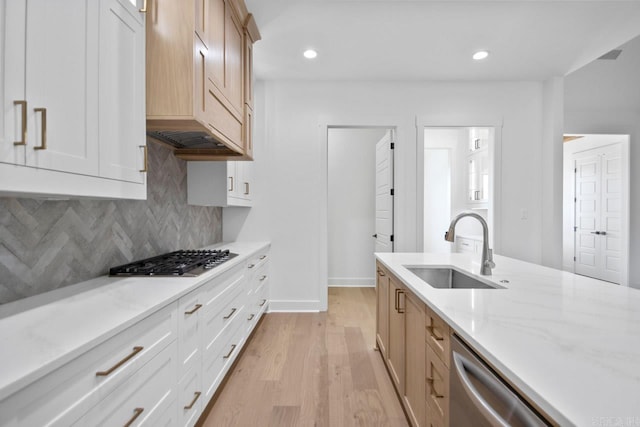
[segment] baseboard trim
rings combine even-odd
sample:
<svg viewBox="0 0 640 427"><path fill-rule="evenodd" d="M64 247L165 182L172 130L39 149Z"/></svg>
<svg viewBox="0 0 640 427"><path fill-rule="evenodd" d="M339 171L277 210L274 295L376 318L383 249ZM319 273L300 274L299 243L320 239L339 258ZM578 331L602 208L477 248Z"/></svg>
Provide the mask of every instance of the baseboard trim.
<svg viewBox="0 0 640 427"><path fill-rule="evenodd" d="M320 312L320 300L270 300L269 303L268 313L283 312Z"/></svg>
<svg viewBox="0 0 640 427"><path fill-rule="evenodd" d="M375 287L375 277L367 278L349 278L333 277L328 278L328 286L331 287Z"/></svg>

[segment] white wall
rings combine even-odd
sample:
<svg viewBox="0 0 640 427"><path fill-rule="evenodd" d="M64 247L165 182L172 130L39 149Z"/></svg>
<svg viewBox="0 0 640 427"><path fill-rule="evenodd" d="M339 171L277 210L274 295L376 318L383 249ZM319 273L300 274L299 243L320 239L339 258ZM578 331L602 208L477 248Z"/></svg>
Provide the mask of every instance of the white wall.
<svg viewBox="0 0 640 427"><path fill-rule="evenodd" d="M638 71L640 64L640 36L621 46L623 52L616 61L595 61L567 76L564 81L564 133L605 134L630 134L630 260L629 285L640 289L640 263L633 261L640 259L640 170L637 166L640 162L640 82Z"/></svg>
<svg viewBox="0 0 640 427"><path fill-rule="evenodd" d="M372 236L375 232L375 145L384 136L386 129L331 128L328 132L328 240L329 286L375 286L375 263L373 254L375 250L375 240Z"/></svg>
<svg viewBox="0 0 640 427"><path fill-rule="evenodd" d="M417 248L416 217L416 116L446 118L460 114L485 117L489 115L502 118L502 202L501 210L502 254L537 263L541 261L541 189L542 83L532 82L511 83L325 82L293 81L269 81L257 83L255 144L257 161L255 171L257 178L255 207L243 218L231 219L225 210L224 222L225 238L244 240L268 239L272 241L271 287L272 309L326 309L326 285L321 279L326 273L326 255L320 252L324 240L322 220L326 206L322 206L323 192L326 187L322 144L326 143L322 125L396 126L395 175L395 231L397 251L413 251ZM527 209L529 214L526 220L520 218L520 209Z"/></svg>

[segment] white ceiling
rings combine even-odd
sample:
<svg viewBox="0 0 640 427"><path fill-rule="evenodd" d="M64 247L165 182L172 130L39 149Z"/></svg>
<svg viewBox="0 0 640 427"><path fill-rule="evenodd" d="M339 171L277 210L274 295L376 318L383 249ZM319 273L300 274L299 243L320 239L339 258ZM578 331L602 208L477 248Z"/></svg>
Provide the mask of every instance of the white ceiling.
<svg viewBox="0 0 640 427"><path fill-rule="evenodd" d="M543 80L551 76L565 75L640 34L640 0L628 1L531 1L511 0L495 1L369 0L245 0L255 17L263 38L255 46L254 66L257 77L264 79L369 80ZM471 60L472 53L480 48L492 52L487 60L479 62ZM307 47L318 50L318 57L312 61L303 58L302 53Z"/></svg>

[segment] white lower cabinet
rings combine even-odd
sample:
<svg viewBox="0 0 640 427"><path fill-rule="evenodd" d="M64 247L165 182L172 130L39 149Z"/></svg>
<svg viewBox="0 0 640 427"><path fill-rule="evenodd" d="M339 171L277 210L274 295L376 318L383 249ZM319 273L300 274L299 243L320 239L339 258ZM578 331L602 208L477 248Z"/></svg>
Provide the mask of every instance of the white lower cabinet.
<svg viewBox="0 0 640 427"><path fill-rule="evenodd" d="M195 425L223 380L268 304L267 278L268 252L264 250L213 279L93 348L0 402L0 427L125 425L130 426L191 426ZM247 323L248 313L254 314Z"/></svg>

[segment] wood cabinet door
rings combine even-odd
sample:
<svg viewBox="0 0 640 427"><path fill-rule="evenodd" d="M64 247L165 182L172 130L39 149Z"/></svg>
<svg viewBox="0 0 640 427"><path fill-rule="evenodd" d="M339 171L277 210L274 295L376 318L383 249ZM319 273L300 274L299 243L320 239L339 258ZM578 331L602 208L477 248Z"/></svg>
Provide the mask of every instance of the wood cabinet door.
<svg viewBox="0 0 640 427"><path fill-rule="evenodd" d="M88 0L51 1L47 0L28 0L26 7L26 98L27 102L28 144L26 148L26 164L33 167L94 176L99 176L98 127L98 77L99 55L98 48L99 27L98 22L99 2Z"/></svg>
<svg viewBox="0 0 640 427"><path fill-rule="evenodd" d="M117 180L138 183L144 183L146 133L145 124L145 16L128 0L104 0L100 2L99 67L99 135L100 157L100 176Z"/></svg>
<svg viewBox="0 0 640 427"><path fill-rule="evenodd" d="M226 0L208 0L208 21L210 26L207 35L208 39L205 42L209 50L209 54L207 64L207 76L211 81L219 90L223 91L225 83L225 18Z"/></svg>
<svg viewBox="0 0 640 427"><path fill-rule="evenodd" d="M405 297L405 291L395 279L390 277L389 308L389 344L387 350L387 357L388 365L392 380L395 384L401 396L404 394L405 362L405 306L406 302Z"/></svg>
<svg viewBox="0 0 640 427"><path fill-rule="evenodd" d="M425 322L425 311L424 304L410 293L408 291L404 298L405 306L405 335L406 339L405 354L405 390L404 399L408 414L414 426L425 426L426 405L425 382L425 363L426 357L425 330L423 326Z"/></svg>
<svg viewBox="0 0 640 427"><path fill-rule="evenodd" d="M234 16L230 5L227 3L225 10L225 94L235 111L236 115L243 119L243 56L244 52L243 29Z"/></svg>
<svg viewBox="0 0 640 427"><path fill-rule="evenodd" d="M387 272L378 265L377 272L376 294L377 296L377 323L376 334L378 349L386 360L389 335L389 312L390 308L389 303L389 277Z"/></svg>

